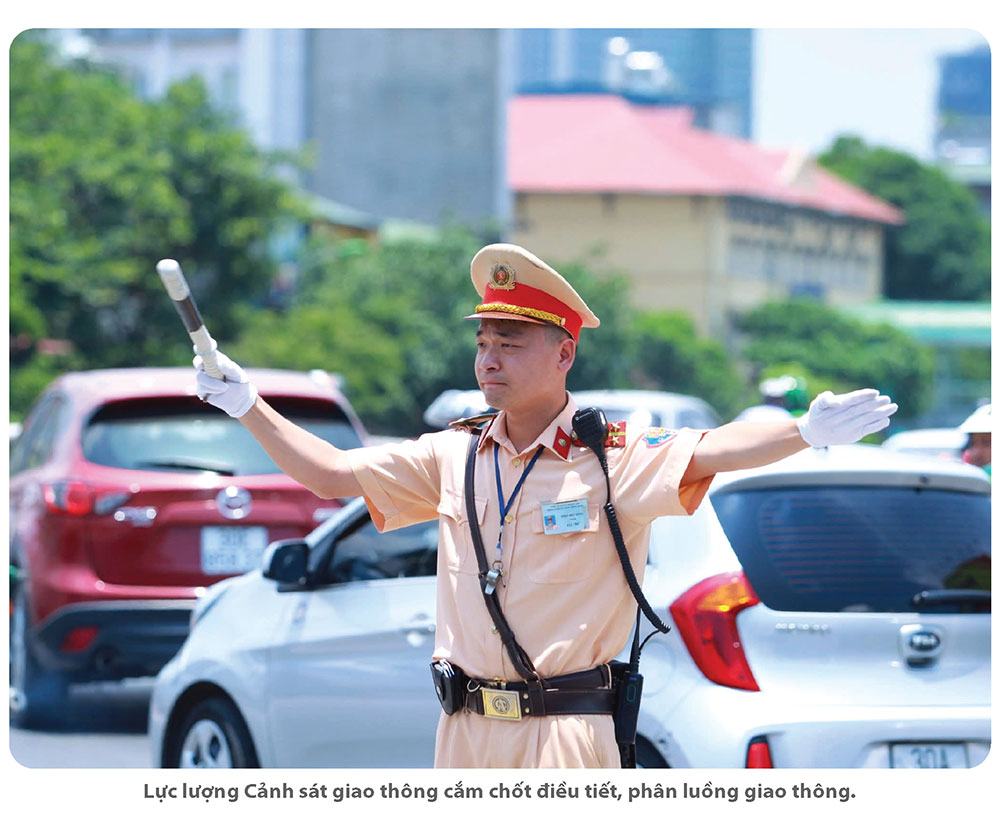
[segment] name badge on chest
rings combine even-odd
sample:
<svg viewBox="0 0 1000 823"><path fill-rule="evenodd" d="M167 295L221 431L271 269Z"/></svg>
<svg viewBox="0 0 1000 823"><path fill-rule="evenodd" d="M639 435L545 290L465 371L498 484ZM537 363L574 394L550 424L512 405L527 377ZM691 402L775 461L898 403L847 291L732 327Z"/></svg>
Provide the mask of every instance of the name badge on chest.
<svg viewBox="0 0 1000 823"><path fill-rule="evenodd" d="M549 535L565 534L587 530L590 525L589 507L586 499L551 502L541 503L541 510L544 534Z"/></svg>

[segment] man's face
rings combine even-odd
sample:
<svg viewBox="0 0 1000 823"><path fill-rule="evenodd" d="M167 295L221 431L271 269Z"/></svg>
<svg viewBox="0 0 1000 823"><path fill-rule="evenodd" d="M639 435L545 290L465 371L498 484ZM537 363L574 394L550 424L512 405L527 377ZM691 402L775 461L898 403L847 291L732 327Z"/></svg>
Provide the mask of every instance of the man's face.
<svg viewBox="0 0 1000 823"><path fill-rule="evenodd" d="M991 433L971 433L968 447L963 451L963 461L980 467L989 465L991 462Z"/></svg>
<svg viewBox="0 0 1000 823"><path fill-rule="evenodd" d="M488 404L497 409L528 407L565 390L565 376L572 362L575 351L575 342L566 335L555 335L544 326L526 322L483 319L476 334L477 350L475 365L477 380Z"/></svg>

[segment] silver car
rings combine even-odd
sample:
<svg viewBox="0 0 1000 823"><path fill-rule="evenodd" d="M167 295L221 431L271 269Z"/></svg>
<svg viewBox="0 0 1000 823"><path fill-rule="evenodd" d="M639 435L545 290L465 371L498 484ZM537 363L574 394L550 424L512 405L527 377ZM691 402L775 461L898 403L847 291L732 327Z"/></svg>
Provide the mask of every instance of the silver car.
<svg viewBox="0 0 1000 823"><path fill-rule="evenodd" d="M891 453L871 445L807 450L763 469L717 476L707 500L691 518L662 518L654 523L643 589L655 609L675 630L649 640L640 660L645 682L638 738L638 761L645 767L828 767L963 768L983 762L990 746L990 485L983 472L970 466ZM304 540L272 544L263 570L218 583L198 602L188 642L157 678L151 702L149 729L154 763L166 766L431 766L438 709L428 671L434 633L436 526L431 522L379 535L358 498Z"/></svg>
<svg viewBox="0 0 1000 823"><path fill-rule="evenodd" d="M585 390L570 392L579 408L596 407L601 408L610 422L624 420L634 427L641 428L652 426L673 429L687 428L706 429L717 427L721 422L717 413L706 401L694 396L669 392L640 390ZM451 390L443 391L424 412L424 420L428 425L438 428L446 428L451 421L480 414L490 410L481 390Z"/></svg>
<svg viewBox="0 0 1000 823"><path fill-rule="evenodd" d="M969 436L956 428L927 428L901 431L886 438L881 445L885 449L953 460L961 460L961 455Z"/></svg>

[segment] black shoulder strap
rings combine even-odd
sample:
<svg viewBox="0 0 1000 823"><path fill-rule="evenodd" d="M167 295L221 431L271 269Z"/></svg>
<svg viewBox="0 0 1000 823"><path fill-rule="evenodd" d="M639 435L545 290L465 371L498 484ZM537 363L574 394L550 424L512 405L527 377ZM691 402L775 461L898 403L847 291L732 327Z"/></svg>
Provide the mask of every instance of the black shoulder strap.
<svg viewBox="0 0 1000 823"><path fill-rule="evenodd" d="M511 629L501 609L495 588L489 595L486 591L488 583L486 576L489 570L476 510L474 496L475 462L476 453L481 431L475 430L470 438L465 470L465 497L467 514L479 568L479 583L485 599L486 606L504 644L514 668L525 681L534 681L540 678L527 654L517 642Z"/></svg>

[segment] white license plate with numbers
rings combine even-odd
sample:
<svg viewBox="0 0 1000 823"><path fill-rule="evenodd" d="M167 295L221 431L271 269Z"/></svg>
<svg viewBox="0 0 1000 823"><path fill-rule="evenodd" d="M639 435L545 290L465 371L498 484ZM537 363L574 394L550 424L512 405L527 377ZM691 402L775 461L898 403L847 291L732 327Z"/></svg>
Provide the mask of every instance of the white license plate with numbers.
<svg viewBox="0 0 1000 823"><path fill-rule="evenodd" d="M893 744L891 748L891 767L896 768L968 768L968 762L965 744L949 743L915 743Z"/></svg>
<svg viewBox="0 0 1000 823"><path fill-rule="evenodd" d="M201 529L201 571L206 574L238 574L258 568L268 541L267 527L262 526L206 526Z"/></svg>

